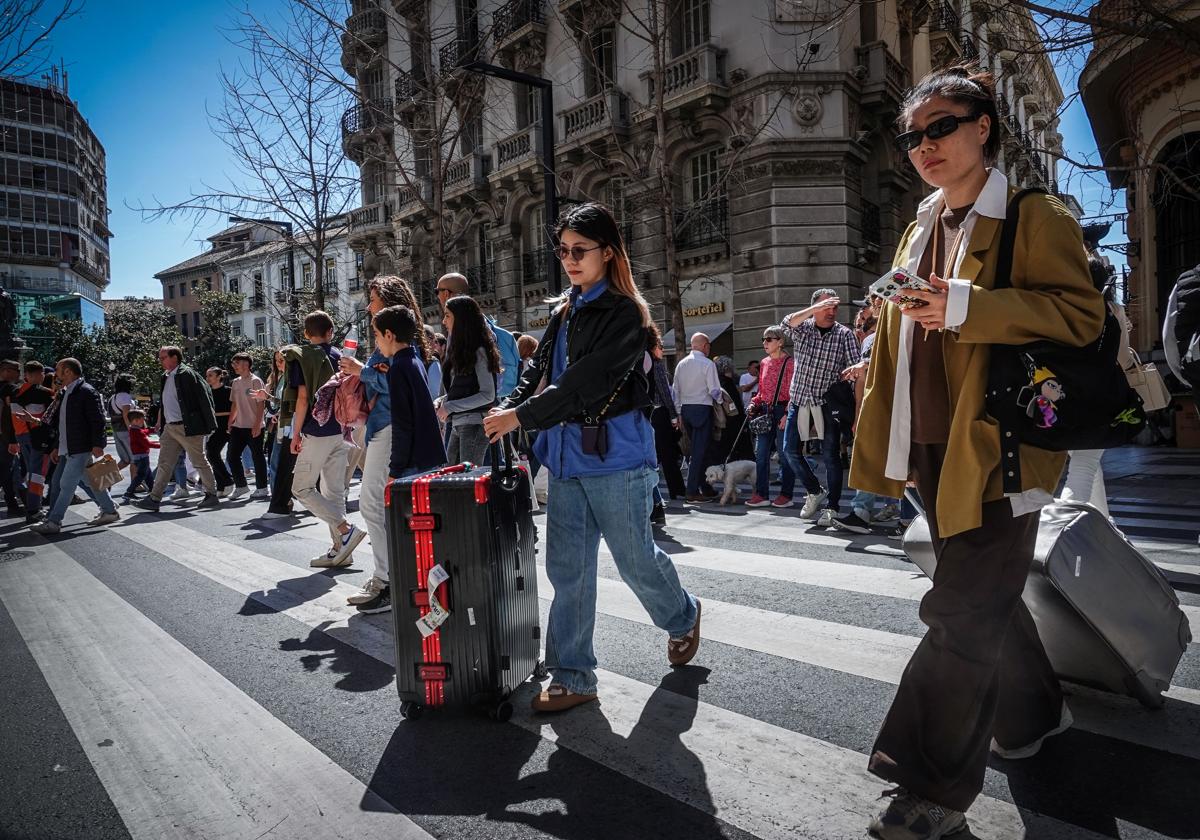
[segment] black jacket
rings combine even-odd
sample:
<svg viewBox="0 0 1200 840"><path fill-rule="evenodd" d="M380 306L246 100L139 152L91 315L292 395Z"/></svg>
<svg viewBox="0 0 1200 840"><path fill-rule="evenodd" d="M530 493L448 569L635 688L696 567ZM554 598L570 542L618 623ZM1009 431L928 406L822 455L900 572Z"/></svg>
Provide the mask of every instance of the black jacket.
<svg viewBox="0 0 1200 840"><path fill-rule="evenodd" d="M215 431L217 426L211 390L205 380L193 369L181 362L175 374L176 391L180 406L185 435L189 436L210 434ZM160 395L165 386L167 375L165 371L160 380ZM163 416L165 423L165 412Z"/></svg>
<svg viewBox="0 0 1200 840"><path fill-rule="evenodd" d="M554 346L566 312L565 307L553 316L532 363L524 373L517 387L502 403L503 409L516 407L521 426L526 429L545 429L562 422L581 422L600 413L625 376L629 375L604 416L609 418L650 406L650 385L642 368L647 339L640 310L632 299L607 291L577 310L567 325L567 354L570 364L554 384L549 383ZM548 382L541 394L536 392L544 379Z"/></svg>
<svg viewBox="0 0 1200 840"><path fill-rule="evenodd" d="M58 406L58 411L66 410L67 451L70 456L91 452L94 448L104 448L107 442L106 423L102 399L98 391L87 382L81 380L71 393L65 396L65 405ZM57 435L59 429L57 412L52 419L54 435Z"/></svg>

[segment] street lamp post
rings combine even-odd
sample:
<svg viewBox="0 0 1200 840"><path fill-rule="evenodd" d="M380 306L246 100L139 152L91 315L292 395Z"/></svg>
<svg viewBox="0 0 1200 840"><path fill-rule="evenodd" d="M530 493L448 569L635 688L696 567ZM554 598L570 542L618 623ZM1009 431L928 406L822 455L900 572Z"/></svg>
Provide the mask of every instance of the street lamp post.
<svg viewBox="0 0 1200 840"><path fill-rule="evenodd" d="M558 214L558 202L554 169L555 132L553 102L553 83L547 79L478 60L463 62L460 67L466 71L531 86L541 91L541 161L543 169L543 182L546 228L543 232L544 242L551 244ZM551 288L555 293L561 288L561 266L558 258L549 259Z"/></svg>
<svg viewBox="0 0 1200 840"><path fill-rule="evenodd" d="M276 227L283 230L289 244L288 250L289 280L293 294L289 298L291 308L295 308L295 280L293 224L289 221L269 219L260 219L231 215L227 217L230 223L244 223L259 224ZM293 333L292 337L293 341L298 340L298 336Z"/></svg>

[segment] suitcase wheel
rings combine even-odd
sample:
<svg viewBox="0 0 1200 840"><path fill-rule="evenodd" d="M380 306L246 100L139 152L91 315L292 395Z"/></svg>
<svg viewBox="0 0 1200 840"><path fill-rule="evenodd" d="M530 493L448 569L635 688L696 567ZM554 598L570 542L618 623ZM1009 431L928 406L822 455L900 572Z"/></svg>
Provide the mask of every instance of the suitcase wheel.
<svg viewBox="0 0 1200 840"><path fill-rule="evenodd" d="M506 700L498 703L489 713L490 717L494 720L500 722L506 722L511 719L513 712L513 707L511 703Z"/></svg>
<svg viewBox="0 0 1200 840"><path fill-rule="evenodd" d="M402 717L408 720L418 720L421 716L424 709L421 705L411 701L403 701L400 706L400 710Z"/></svg>
<svg viewBox="0 0 1200 840"><path fill-rule="evenodd" d="M549 672L543 661L538 661L536 664L532 674L533 679L540 682L548 678L549 676Z"/></svg>

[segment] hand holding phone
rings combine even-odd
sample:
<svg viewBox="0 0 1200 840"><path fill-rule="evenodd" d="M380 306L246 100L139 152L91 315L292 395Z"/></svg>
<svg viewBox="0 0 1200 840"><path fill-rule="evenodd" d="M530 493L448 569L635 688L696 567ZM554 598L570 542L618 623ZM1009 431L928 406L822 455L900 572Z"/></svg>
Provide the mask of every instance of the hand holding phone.
<svg viewBox="0 0 1200 840"><path fill-rule="evenodd" d="M873 283L870 288L871 292L905 309L915 308L927 305L926 301L903 293L909 290L918 290L931 293L938 292L933 286L923 279L906 269L897 267L892 269Z"/></svg>

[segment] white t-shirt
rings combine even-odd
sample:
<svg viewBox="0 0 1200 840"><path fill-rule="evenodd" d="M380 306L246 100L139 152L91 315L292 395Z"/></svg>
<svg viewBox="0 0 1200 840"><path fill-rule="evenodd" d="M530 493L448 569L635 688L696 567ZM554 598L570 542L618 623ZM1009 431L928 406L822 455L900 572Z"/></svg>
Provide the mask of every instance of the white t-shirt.
<svg viewBox="0 0 1200 840"><path fill-rule="evenodd" d="M747 393L751 399L757 394L759 389L758 382L758 378L747 372L742 374L739 381L739 386L744 387L753 383L753 386Z"/></svg>

